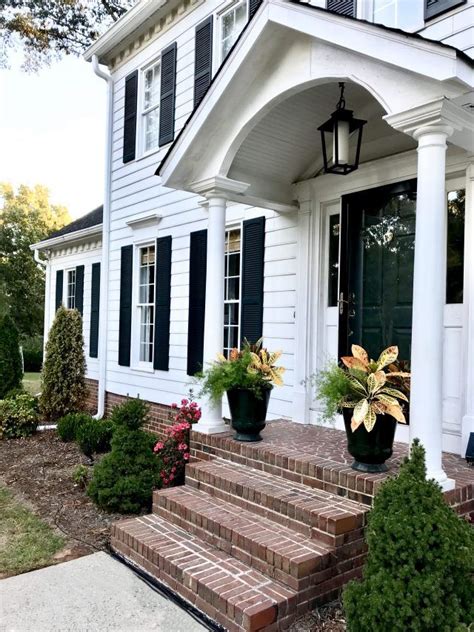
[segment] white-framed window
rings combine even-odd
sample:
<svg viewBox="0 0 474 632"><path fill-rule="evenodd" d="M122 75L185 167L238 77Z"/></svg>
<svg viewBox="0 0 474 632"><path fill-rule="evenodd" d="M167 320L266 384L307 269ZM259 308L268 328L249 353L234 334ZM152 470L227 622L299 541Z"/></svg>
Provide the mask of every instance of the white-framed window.
<svg viewBox="0 0 474 632"><path fill-rule="evenodd" d="M146 245L138 248L138 285L137 308L138 315L137 320L139 331L138 339L139 343L139 348L138 359L140 364L149 364L153 362L154 339L155 309L155 245Z"/></svg>
<svg viewBox="0 0 474 632"><path fill-rule="evenodd" d="M218 30L219 34L218 43L218 52L217 59L219 64L223 62L243 29L248 20L248 0L236 0L226 7L218 16Z"/></svg>
<svg viewBox="0 0 474 632"><path fill-rule="evenodd" d="M140 123L141 131L141 141L142 155L155 150L159 148L159 132L160 98L161 64L159 60L141 71L141 77L140 99L141 107Z"/></svg>
<svg viewBox="0 0 474 632"><path fill-rule="evenodd" d="M76 269L72 269L67 271L66 280L66 305L68 309L74 309L76 306Z"/></svg>
<svg viewBox="0 0 474 632"><path fill-rule="evenodd" d="M231 349L240 347L240 317L241 307L240 303L241 289L241 250L242 236L240 227L226 229L225 254L225 281L224 304L224 348L223 353L227 358Z"/></svg>

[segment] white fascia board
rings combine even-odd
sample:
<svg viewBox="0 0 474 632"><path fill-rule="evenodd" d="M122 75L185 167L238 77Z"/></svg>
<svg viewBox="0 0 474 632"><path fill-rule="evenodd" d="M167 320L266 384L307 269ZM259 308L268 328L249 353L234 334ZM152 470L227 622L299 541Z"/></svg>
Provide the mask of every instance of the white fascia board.
<svg viewBox="0 0 474 632"><path fill-rule="evenodd" d="M85 51L83 56L86 61L90 61L95 54L102 63L104 56L119 45L123 45L125 40L134 34L138 30L143 28L147 20L167 5L171 4L171 0L141 0L121 17Z"/></svg>
<svg viewBox="0 0 474 632"><path fill-rule="evenodd" d="M44 240L35 244L30 245L30 250L42 250L52 248L67 243L81 241L90 237L102 235L102 224L95 225L95 226L65 234L60 236Z"/></svg>

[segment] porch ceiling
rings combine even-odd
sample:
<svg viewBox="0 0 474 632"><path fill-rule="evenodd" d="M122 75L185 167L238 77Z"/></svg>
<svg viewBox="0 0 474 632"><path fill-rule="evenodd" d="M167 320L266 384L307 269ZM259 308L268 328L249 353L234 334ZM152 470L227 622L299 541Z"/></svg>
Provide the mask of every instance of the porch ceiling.
<svg viewBox="0 0 474 632"><path fill-rule="evenodd" d="M338 83L333 82L308 89L289 98L275 107L256 125L243 142L235 156L228 173L229 178L249 182L253 188L263 181L277 182L284 186L315 176L322 168L322 154L320 134L317 128L326 120L334 109L339 96ZM381 105L370 96L365 89L355 84L347 83L345 92L348 107L354 110L356 117L368 120L364 130L360 162L364 162L415 148L416 144L412 138L393 129L382 118L385 112Z"/></svg>

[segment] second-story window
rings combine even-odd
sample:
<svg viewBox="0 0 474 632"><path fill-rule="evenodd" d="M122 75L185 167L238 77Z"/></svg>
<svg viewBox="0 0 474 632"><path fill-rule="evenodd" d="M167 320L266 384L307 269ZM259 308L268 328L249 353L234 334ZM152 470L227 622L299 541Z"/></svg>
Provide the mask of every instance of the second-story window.
<svg viewBox="0 0 474 632"><path fill-rule="evenodd" d="M139 359L140 363L151 363L153 359L154 331L155 315L155 246L146 246L139 249L139 289L137 306L139 314L138 320L139 326Z"/></svg>
<svg viewBox="0 0 474 632"><path fill-rule="evenodd" d="M75 269L67 271L67 309L74 309L76 306L76 270Z"/></svg>
<svg viewBox="0 0 474 632"><path fill-rule="evenodd" d="M225 285L224 308L224 354L227 358L232 348L238 348L240 339L240 294L241 272L241 230L239 228L226 231L225 264Z"/></svg>
<svg viewBox="0 0 474 632"><path fill-rule="evenodd" d="M417 13L414 9L414 5L413 0L373 0L373 19L374 23L382 24L391 27L409 30L416 22Z"/></svg>
<svg viewBox="0 0 474 632"><path fill-rule="evenodd" d="M246 24L248 17L248 0L241 0L231 4L220 16L220 61L223 62Z"/></svg>
<svg viewBox="0 0 474 632"><path fill-rule="evenodd" d="M160 62L159 62L143 71L142 114L142 134L143 152L151 151L158 148L159 144L159 121L160 99Z"/></svg>

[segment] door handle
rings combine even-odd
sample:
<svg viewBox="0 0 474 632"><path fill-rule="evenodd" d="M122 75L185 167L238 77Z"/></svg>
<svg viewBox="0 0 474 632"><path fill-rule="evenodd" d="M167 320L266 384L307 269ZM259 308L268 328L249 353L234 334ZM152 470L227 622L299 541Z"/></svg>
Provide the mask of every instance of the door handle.
<svg viewBox="0 0 474 632"><path fill-rule="evenodd" d="M344 293L340 291L339 297L339 301L338 299L337 304L339 308L339 314L343 316L344 310L344 304L351 305L354 307L356 305L355 300L355 294L353 293L350 295L348 300L344 300ZM349 317L355 317L355 311L353 308L349 313Z"/></svg>

